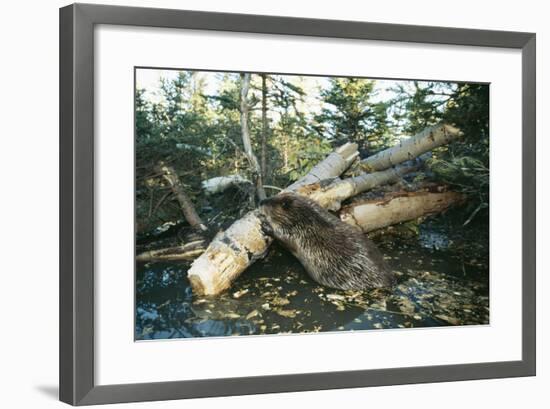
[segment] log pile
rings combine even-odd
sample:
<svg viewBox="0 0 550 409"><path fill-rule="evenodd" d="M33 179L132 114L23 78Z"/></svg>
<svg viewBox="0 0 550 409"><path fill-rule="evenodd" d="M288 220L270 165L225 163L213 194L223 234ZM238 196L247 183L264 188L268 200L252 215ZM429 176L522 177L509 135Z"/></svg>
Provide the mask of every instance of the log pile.
<svg viewBox="0 0 550 409"><path fill-rule="evenodd" d="M225 231L218 234L212 241L204 253L195 260L188 272L188 277L193 288L194 293L202 295L215 295L227 289L231 284L246 268L265 255L271 243L271 238L263 233L257 211L253 210L234 223ZM337 149L324 160L313 168L306 176L287 188L287 190L294 190L311 183L317 183L323 180L336 178L342 173L354 162L358 155L357 145L348 143Z"/></svg>
<svg viewBox="0 0 550 409"><path fill-rule="evenodd" d="M340 218L345 222L356 226L366 232L417 218L425 215L442 212L454 204L464 201L462 194L448 191L440 187L411 192L402 191L388 193L379 198L360 201L341 207L344 201L376 187L398 182L408 173L418 170L423 162L423 154L460 136L462 132L444 123L427 129L393 147L360 161L361 175L341 179L341 175L359 158L357 144L348 143L338 148L312 169L306 176L289 186L283 191L292 191L309 197L330 211L339 211ZM258 213L254 210L235 222L226 230L217 234L204 252L187 244L179 247L159 250L138 255L139 261L158 260L188 260L203 252L193 262L187 273L195 295L216 295L229 288L234 280L252 264L266 254L272 239L263 233Z"/></svg>

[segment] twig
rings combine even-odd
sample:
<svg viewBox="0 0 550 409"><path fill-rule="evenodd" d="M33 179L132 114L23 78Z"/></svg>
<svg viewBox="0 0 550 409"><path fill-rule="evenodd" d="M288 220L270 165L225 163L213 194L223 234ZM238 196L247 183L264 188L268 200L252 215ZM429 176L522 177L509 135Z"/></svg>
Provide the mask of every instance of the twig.
<svg viewBox="0 0 550 409"><path fill-rule="evenodd" d="M153 213L154 215L156 212L164 202L172 193L172 191L170 190L166 192L157 203L154 208L153 211L150 217L151 217Z"/></svg>
<svg viewBox="0 0 550 409"><path fill-rule="evenodd" d="M263 185L264 188L272 189L278 191L282 191L285 190L276 186L270 185Z"/></svg>
<svg viewBox="0 0 550 409"><path fill-rule="evenodd" d="M488 206L486 203L481 203L472 213L469 217L464 223L463 226L464 226L468 225L477 214L480 210Z"/></svg>

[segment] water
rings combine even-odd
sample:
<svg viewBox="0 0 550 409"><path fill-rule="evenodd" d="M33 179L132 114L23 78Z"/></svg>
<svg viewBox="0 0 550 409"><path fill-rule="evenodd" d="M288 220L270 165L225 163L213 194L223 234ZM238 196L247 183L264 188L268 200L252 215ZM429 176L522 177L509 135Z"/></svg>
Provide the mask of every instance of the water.
<svg viewBox="0 0 550 409"><path fill-rule="evenodd" d="M189 263L150 263L137 265L136 274L136 314L135 339L141 340L175 338L293 333L445 326L454 325L480 325L489 323L488 250L488 233L486 228L458 229L445 218L441 217L422 223L418 232L407 238L386 234L374 238L382 252L399 275L398 283L392 291L339 291L320 286L311 280L299 262L275 244L265 259L254 264L238 278L229 291L215 298L194 297L186 276Z"/></svg>

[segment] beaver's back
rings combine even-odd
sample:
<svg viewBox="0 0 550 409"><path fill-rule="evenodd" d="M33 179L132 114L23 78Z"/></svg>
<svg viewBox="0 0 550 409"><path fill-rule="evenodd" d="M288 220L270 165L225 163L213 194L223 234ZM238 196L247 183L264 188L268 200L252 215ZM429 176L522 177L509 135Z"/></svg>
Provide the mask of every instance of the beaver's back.
<svg viewBox="0 0 550 409"><path fill-rule="evenodd" d="M375 244L364 235L360 230L345 223L312 201L293 193L285 193L263 201L260 210L269 225L270 234L278 240L297 257L313 279L323 285L346 290L388 287L392 285L394 275Z"/></svg>

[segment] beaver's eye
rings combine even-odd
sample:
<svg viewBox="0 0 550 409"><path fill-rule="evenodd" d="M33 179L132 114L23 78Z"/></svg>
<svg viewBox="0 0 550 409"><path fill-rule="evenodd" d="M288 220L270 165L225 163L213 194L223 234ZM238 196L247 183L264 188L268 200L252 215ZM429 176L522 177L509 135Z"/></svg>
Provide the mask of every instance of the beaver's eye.
<svg viewBox="0 0 550 409"><path fill-rule="evenodd" d="M291 200L288 198L283 198L281 201L281 206L284 210L288 210L290 208L291 204Z"/></svg>

